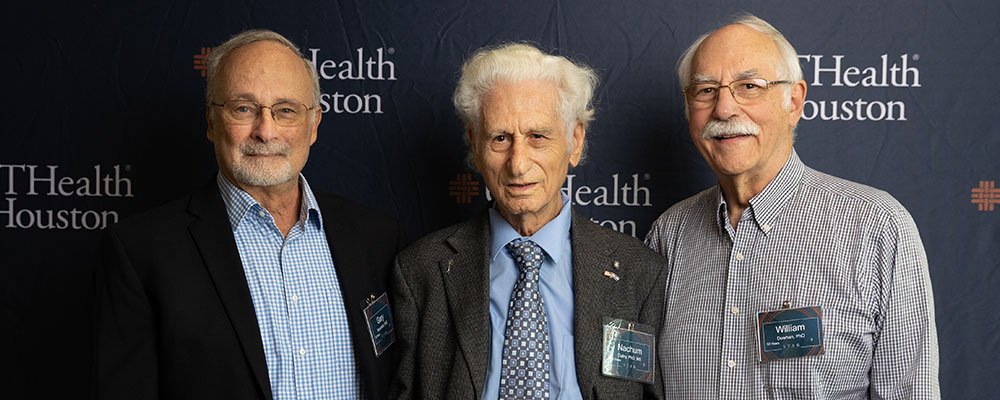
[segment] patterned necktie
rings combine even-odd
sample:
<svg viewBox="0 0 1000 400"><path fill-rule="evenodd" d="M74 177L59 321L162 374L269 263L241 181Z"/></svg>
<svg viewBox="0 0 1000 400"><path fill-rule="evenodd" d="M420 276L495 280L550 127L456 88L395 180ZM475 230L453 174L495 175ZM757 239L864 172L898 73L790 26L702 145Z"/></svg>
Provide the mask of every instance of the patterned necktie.
<svg viewBox="0 0 1000 400"><path fill-rule="evenodd" d="M519 275L510 299L505 330L499 393L499 400L528 399L549 399L550 350L546 316L543 299L539 290L539 274L543 259L542 249L535 243L526 239L516 239L507 244L507 248L519 269Z"/></svg>

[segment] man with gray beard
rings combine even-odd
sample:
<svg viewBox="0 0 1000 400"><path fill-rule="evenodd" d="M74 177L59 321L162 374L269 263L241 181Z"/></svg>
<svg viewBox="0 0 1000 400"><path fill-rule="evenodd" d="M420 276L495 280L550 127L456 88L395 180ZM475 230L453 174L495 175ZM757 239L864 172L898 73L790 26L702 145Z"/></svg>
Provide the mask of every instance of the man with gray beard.
<svg viewBox="0 0 1000 400"><path fill-rule="evenodd" d="M385 293L388 273L398 246L396 223L341 197L313 192L302 173L322 117L317 71L290 40L272 31L254 30L240 33L214 49L208 60L206 98L207 138L213 143L220 173L199 192L124 221L105 232L97 280L98 302L94 379L95 398L106 399L207 398L258 399L383 399L396 361L391 313Z"/></svg>
<svg viewBox="0 0 1000 400"><path fill-rule="evenodd" d="M775 399L939 399L938 350L933 301L927 261L915 222L903 206L886 192L821 173L804 165L793 148L794 132L802 112L807 88L793 47L772 25L751 15L741 15L733 22L697 39L682 56L677 67L692 141L716 174L719 184L671 207L656 220L645 242L669 260L663 321L658 346L666 398Z"/></svg>

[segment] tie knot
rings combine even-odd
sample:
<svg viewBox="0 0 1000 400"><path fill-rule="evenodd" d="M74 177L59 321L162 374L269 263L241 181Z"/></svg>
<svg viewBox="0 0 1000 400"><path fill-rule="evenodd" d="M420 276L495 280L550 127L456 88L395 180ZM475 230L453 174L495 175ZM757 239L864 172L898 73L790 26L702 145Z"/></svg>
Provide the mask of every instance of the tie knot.
<svg viewBox="0 0 1000 400"><path fill-rule="evenodd" d="M512 257L519 268L523 271L537 271L541 266L543 259L543 255L541 247L531 240L519 238L511 241L506 246Z"/></svg>

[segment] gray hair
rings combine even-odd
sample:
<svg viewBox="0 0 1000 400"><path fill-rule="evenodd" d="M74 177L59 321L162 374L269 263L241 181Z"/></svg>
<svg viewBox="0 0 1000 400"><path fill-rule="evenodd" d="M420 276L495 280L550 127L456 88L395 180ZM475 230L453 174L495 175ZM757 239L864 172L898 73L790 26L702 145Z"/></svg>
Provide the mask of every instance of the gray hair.
<svg viewBox="0 0 1000 400"><path fill-rule="evenodd" d="M454 105L467 130L480 135L482 100L499 82L506 81L520 82L534 80L551 81L558 87L559 112L566 126L566 134L571 145L567 151L571 151L574 144L573 135L574 128L578 122L586 129L593 120L595 113L593 102L593 95L598 83L597 74L590 68L582 63L574 62L564 57L544 53L534 46L524 43L509 43L491 47L486 47L477 51L463 64L453 99ZM584 139L581 161L586 158L586 139ZM463 135L468 145L468 136Z"/></svg>
<svg viewBox="0 0 1000 400"><path fill-rule="evenodd" d="M312 85L314 106L320 103L321 92L318 73L310 60L303 57L299 48L292 42L282 35L271 30L259 29L253 29L236 34L223 43L213 48L207 59L207 71L206 102L219 101L215 98L218 88L218 83L214 78L223 59L232 51L258 41L271 41L284 46L302 58L304 65L309 72Z"/></svg>
<svg viewBox="0 0 1000 400"><path fill-rule="evenodd" d="M774 80L790 80L794 82L802 80L803 74L795 49L781 33L769 23L749 13L742 13L734 16L730 23L723 26L734 25L742 25L758 31L771 39L776 46L781 60L774 65L778 77ZM679 59L677 66L677 72L681 88L685 88L690 84L691 74L691 67L694 55L708 36L718 30L714 30L701 36L692 43ZM784 89L784 106L787 110L791 105L791 89L793 85L786 85ZM685 114L688 114L687 106L685 101Z"/></svg>

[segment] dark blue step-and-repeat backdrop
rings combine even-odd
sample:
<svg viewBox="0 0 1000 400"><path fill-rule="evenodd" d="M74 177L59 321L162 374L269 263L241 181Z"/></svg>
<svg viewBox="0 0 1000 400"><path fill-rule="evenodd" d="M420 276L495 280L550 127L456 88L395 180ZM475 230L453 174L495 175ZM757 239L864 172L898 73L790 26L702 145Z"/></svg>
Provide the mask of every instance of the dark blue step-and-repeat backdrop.
<svg viewBox="0 0 1000 400"><path fill-rule="evenodd" d="M77 398L87 393L90 380L92 284L100 228L204 185L215 174L214 156L206 139L203 102L205 54L231 34L252 27L275 29L297 42L320 71L324 117L305 173L315 189L336 192L398 217L409 240L471 216L487 202L482 183L465 165L461 126L450 103L459 64L470 52L484 45L525 40L596 67L602 77L588 163L572 171L565 188L579 210L601 224L643 238L653 219L670 205L713 184L713 176L689 140L673 65L691 41L739 10L755 13L782 30L798 50L809 89L796 148L811 167L887 190L911 210L926 245L935 294L940 342L942 392L947 399L990 398L1000 391L1000 239L1000 129L997 124L1000 3L993 1L695 1L514 1L510 2L329 0L292 2L184 1L23 2L5 6L3 127L0 131L0 333L3 372L0 381L5 398Z"/></svg>

